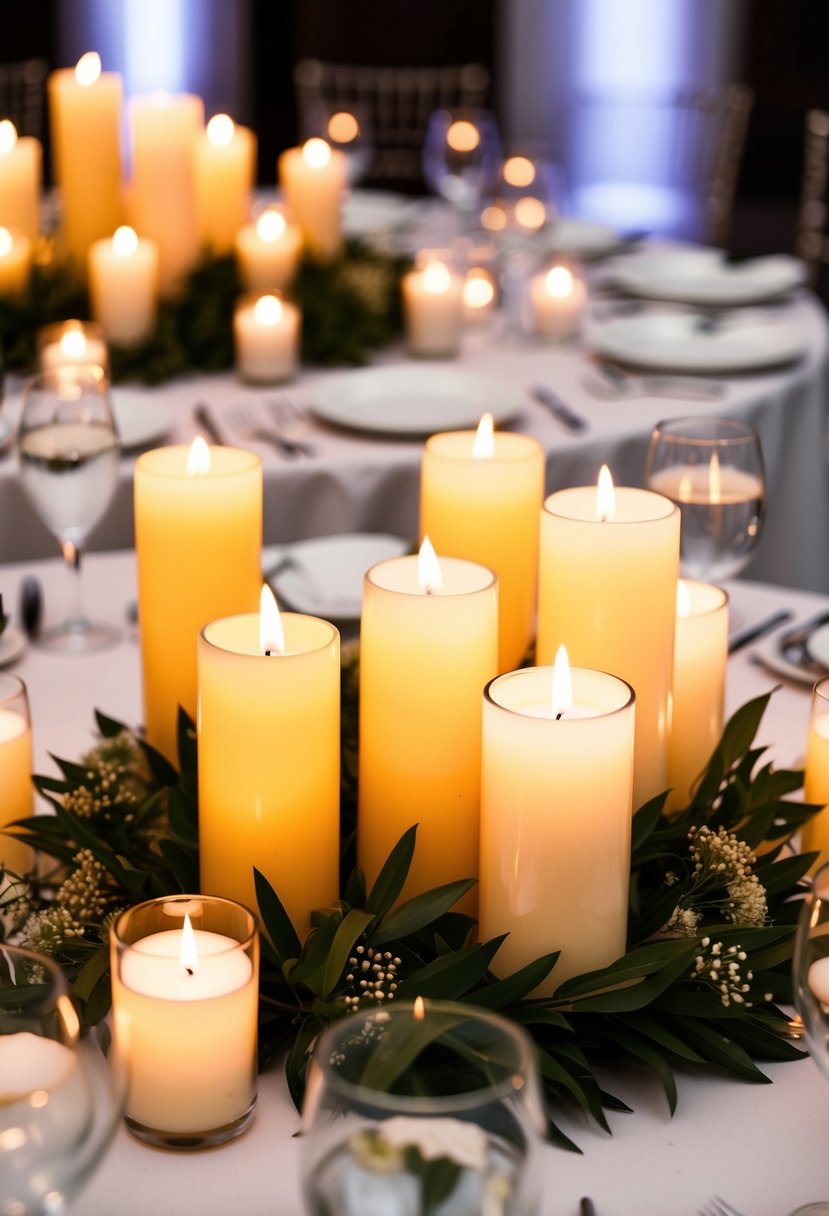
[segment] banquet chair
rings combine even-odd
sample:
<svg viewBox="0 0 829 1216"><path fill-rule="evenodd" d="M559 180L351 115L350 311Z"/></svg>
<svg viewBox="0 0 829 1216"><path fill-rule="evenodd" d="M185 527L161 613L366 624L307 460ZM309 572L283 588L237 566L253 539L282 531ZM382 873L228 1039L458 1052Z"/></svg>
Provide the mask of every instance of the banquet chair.
<svg viewBox="0 0 829 1216"><path fill-rule="evenodd" d="M829 238L827 234L827 187L829 183L829 112L819 109L812 109L807 112L805 124L804 156L797 227L796 252L807 268L809 286L816 287L821 267L829 263Z"/></svg>
<svg viewBox="0 0 829 1216"><path fill-rule="evenodd" d="M42 58L32 58L18 62L0 63L0 119L11 119L20 135L33 136L43 141L45 132L45 83L48 72L48 62Z"/></svg>
<svg viewBox="0 0 829 1216"><path fill-rule="evenodd" d="M443 66L375 66L327 63L316 59L302 59L295 64L294 77L300 128L304 134L311 133L314 110L320 107L353 107L365 115L375 149L367 178L372 184L413 188L422 185L421 152L426 125L431 112L440 108L480 107L485 103L490 74L484 65L477 63Z"/></svg>
<svg viewBox="0 0 829 1216"><path fill-rule="evenodd" d="M702 236L707 244L725 247L729 238L736 188L745 145L746 134L754 97L752 88L735 82L723 88L701 87L682 90L674 100L680 127L687 127L674 147L680 150L684 145L691 154L690 181L699 187L702 212Z"/></svg>

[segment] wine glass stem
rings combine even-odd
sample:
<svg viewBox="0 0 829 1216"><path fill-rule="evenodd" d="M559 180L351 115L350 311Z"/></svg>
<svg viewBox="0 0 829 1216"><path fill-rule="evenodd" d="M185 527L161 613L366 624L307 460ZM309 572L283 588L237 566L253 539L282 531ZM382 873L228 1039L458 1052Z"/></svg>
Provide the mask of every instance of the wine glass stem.
<svg viewBox="0 0 829 1216"><path fill-rule="evenodd" d="M81 576L81 559L82 553L80 545L70 540L62 540L61 545L63 557L67 568L70 572L70 592L69 607L66 618L66 626L70 629L79 629L84 627L85 617Z"/></svg>

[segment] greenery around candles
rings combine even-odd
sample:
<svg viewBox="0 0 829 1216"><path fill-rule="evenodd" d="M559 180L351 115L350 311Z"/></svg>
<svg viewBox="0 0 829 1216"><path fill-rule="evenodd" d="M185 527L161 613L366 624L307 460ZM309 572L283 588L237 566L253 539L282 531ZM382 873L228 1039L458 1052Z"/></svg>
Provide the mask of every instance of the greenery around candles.
<svg viewBox="0 0 829 1216"><path fill-rule="evenodd" d="M355 239L345 243L342 255L329 263L304 256L288 294L302 308L302 359L308 365L364 365L371 351L391 341L402 329L400 282L409 260L384 253ZM161 302L154 329L146 340L132 349L110 345L111 374L114 381L132 380L153 386L186 374L220 372L234 367L233 328L234 301L243 291L233 257L205 257L187 278L179 294ZM0 336L7 370L28 374L35 369L37 332L42 326L71 318L87 319L92 315L86 287L75 266L52 240L42 241L27 293L21 298L0 297Z"/></svg>
<svg viewBox="0 0 829 1216"><path fill-rule="evenodd" d="M370 890L361 871L352 868L356 802L357 652L344 657L342 791L344 870L341 900L314 913L310 934L301 942L274 891L259 873L255 878L263 936L260 1002L260 1052L263 1065L284 1052L291 1096L301 1102L309 1053L322 1027L360 1007L416 998L450 999L493 1010L523 1025L534 1040L549 1108L550 1140L574 1148L556 1121L566 1107L586 1115L607 1130L606 1112L629 1109L605 1089L596 1074L635 1062L660 1078L672 1113L678 1100L674 1070L712 1066L745 1081L767 1081L756 1061L789 1061L803 1056L787 1036L788 1020L778 1005L791 1001L791 953L805 875L816 854L792 854L787 846L792 834L820 808L786 798L802 786L802 771L774 770L753 742L771 693L747 703L730 720L689 805L667 817L664 794L640 808L633 818L628 953L607 968L567 980L550 998L532 998L533 989L555 968L556 954L545 955L507 978L496 978L490 968L502 938L476 943L473 921L452 908L475 882L462 879L398 903L416 843L416 826L405 832ZM15 830L42 854L41 875L5 876L0 934L51 955L63 966L86 1025L99 1023L110 1006L108 930L118 911L143 899L198 890L196 739L192 722L182 714L179 732L179 771L123 724L97 713L101 742L78 762L56 760L62 776L33 779L56 813L20 821Z"/></svg>

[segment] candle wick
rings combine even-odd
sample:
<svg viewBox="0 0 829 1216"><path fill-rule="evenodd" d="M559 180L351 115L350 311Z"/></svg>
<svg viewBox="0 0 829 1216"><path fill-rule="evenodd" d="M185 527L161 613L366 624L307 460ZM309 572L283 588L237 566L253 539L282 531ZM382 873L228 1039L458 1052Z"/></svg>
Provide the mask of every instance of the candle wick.
<svg viewBox="0 0 829 1216"><path fill-rule="evenodd" d="M272 653L270 649L265 649L265 657L270 657Z"/></svg>
<svg viewBox="0 0 829 1216"><path fill-rule="evenodd" d="M558 721L562 719L564 711L559 711L555 716L555 720Z"/></svg>
<svg viewBox="0 0 829 1216"><path fill-rule="evenodd" d="M188 967L186 968L186 972L191 978L194 974L194 970L192 968Z"/></svg>

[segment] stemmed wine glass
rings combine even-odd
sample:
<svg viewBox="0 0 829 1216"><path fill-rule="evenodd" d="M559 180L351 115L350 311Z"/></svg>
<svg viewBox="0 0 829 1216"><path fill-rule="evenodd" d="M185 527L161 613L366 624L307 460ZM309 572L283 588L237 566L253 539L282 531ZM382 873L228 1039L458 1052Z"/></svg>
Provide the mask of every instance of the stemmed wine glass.
<svg viewBox="0 0 829 1216"><path fill-rule="evenodd" d="M794 1002L803 1024L805 1037L810 1055L824 1076L829 1080L829 864L822 866L813 877L809 891L802 903L795 939L793 962ZM807 1204L791 1216L829 1216L829 1201Z"/></svg>
<svg viewBox="0 0 829 1216"><path fill-rule="evenodd" d="M427 123L422 152L423 172L428 185L459 213L463 226L468 229L480 211L484 195L496 172L500 159L500 142L496 120L490 112L479 109L441 110L432 113Z"/></svg>
<svg viewBox="0 0 829 1216"><path fill-rule="evenodd" d="M370 115L366 106L356 101L350 101L339 104L329 101L319 101L309 106L303 125L304 138L319 137L325 139L332 147L343 152L346 158L348 184L353 187L367 172L374 158L375 153Z"/></svg>
<svg viewBox="0 0 829 1216"><path fill-rule="evenodd" d="M118 478L119 442L109 397L108 382L100 366L61 367L36 376L25 384L18 440L20 479L27 495L46 526L57 537L67 568L72 572L74 587L74 606L63 623L38 635L37 644L54 652L81 654L106 648L118 641L118 631L110 626L91 622L85 615L81 595L81 554L86 538L101 519L112 498Z"/></svg>
<svg viewBox="0 0 829 1216"><path fill-rule="evenodd" d="M698 579L717 580L733 576L746 566L758 542L762 529L766 496L764 466L759 436L749 424L732 419L684 417L659 422L652 433L647 456L645 478L647 487L676 502L681 514L680 566L683 576Z"/></svg>

